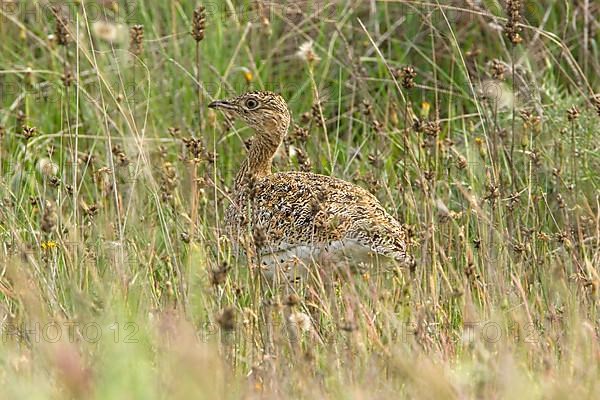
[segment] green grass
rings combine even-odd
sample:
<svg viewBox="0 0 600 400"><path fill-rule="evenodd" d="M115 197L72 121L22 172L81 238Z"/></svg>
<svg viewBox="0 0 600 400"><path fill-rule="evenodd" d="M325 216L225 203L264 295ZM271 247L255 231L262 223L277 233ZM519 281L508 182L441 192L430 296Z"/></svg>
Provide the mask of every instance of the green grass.
<svg viewBox="0 0 600 400"><path fill-rule="evenodd" d="M103 8L92 2L70 4L68 27L73 37L65 49L48 36L55 32L56 19L44 1L0 7L0 190L3 206L0 212L0 394L2 398L362 398L477 398L504 397L535 398L596 397L599 372L600 158L598 148L600 117L591 96L600 90L598 6L551 1L525 2L521 44L513 47L500 29L507 22L503 2L484 1L478 10L455 2L359 1L306 1L264 6L262 13L246 1L208 2L206 36L199 46L200 70L196 64L196 44L190 34L194 1L154 2L120 2L119 9ZM289 102L295 122L275 167L279 170L309 170L350 180L372 191L411 231L417 270L373 268L339 277L329 265L322 277L295 288L299 303L289 304L289 289L268 286L255 269L233 255L222 225L233 177L244 156L244 142L252 134L243 125L231 125L207 107L208 102L252 89L278 90ZM144 51L136 58L129 53L129 26L144 25ZM113 44L99 38L93 23L101 19L122 25ZM318 61L310 64L296 56L299 46L312 39ZM399 70L408 65L414 66L416 87L404 88ZM505 66L503 82L492 79L491 61L497 59ZM23 126L36 128L33 138L25 139ZM61 78L67 70L74 78L68 87ZM577 119L567 116L573 105L580 111ZM201 148L190 147L190 138L200 139ZM200 76L200 100L194 77ZM307 129L306 141L296 130Z"/></svg>

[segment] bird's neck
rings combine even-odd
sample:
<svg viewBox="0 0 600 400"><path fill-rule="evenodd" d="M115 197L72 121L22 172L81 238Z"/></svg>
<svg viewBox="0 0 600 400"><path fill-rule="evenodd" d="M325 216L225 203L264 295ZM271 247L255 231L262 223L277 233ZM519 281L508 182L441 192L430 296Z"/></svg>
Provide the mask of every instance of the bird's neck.
<svg viewBox="0 0 600 400"><path fill-rule="evenodd" d="M282 125L277 131L268 133L257 131L255 136L249 149L247 157L242 164L236 177L234 187L238 188L248 179L259 179L272 173L272 162L275 154L278 148L281 144L288 127Z"/></svg>

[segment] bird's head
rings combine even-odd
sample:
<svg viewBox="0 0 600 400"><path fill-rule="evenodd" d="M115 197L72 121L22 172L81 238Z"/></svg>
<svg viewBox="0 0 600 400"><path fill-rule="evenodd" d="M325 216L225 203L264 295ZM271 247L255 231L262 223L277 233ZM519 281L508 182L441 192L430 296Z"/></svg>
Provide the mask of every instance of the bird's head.
<svg viewBox="0 0 600 400"><path fill-rule="evenodd" d="M254 129L258 134L277 135L281 138L285 134L290 124L291 119L289 110L285 101L281 96L275 93L266 91L256 91L246 93L230 99L214 101L208 105L209 108L220 109L243 121L250 127Z"/></svg>

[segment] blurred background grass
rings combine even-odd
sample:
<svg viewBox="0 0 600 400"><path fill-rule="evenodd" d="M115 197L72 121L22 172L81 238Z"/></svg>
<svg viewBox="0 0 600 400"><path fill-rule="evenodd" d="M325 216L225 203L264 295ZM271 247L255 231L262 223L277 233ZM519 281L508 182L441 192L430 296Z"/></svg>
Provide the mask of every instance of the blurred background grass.
<svg viewBox="0 0 600 400"><path fill-rule="evenodd" d="M595 2L523 1L289 1L150 2L130 1L4 1L0 3L0 189L3 206L0 212L1 257L0 278L0 392L3 398L51 398L430 397L593 397L598 390L598 265L600 260L599 167L599 9ZM344 178L371 190L411 231L417 271L370 269L340 277L330 265L321 276L290 288L268 288L256 270L234 256L220 226L231 183L252 132L205 108L209 101L256 89L278 91L289 101L295 123L275 161L278 170L308 170ZM197 43L192 36L193 14L203 4L204 38ZM513 45L505 29L514 20L522 42ZM509 19L509 6L520 12Z"/></svg>

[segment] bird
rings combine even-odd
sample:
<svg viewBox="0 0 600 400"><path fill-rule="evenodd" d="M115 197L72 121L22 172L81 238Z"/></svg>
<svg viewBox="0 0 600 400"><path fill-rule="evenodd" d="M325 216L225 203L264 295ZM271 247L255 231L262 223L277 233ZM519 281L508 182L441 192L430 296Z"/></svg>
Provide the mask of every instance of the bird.
<svg viewBox="0 0 600 400"><path fill-rule="evenodd" d="M396 260L403 266L414 267L414 258L407 251L407 231L401 223L386 211L376 197L364 188L335 177L306 172L272 172L273 157L283 141L291 123L291 113L285 100L281 95L268 91L251 91L232 98L211 102L207 107L222 111L235 119L240 119L256 133L234 180L230 204L225 213L225 223L227 234L236 249L244 248L246 254L252 242L254 256L269 276L281 271L291 277L295 266L306 267L319 260L346 261L369 260L376 256Z"/></svg>

